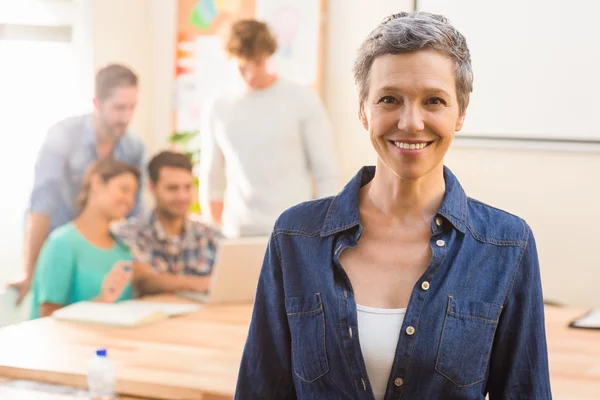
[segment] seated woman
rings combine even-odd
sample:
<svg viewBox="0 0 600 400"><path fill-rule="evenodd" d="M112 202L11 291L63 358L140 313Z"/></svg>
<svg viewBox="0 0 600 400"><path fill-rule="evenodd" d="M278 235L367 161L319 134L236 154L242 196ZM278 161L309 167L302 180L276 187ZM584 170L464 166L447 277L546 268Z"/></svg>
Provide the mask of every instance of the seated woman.
<svg viewBox="0 0 600 400"><path fill-rule="evenodd" d="M359 118L377 155L376 167L363 167L337 196L301 204L285 212L276 223L260 277L252 321L240 369L235 399L371 399L476 400L521 399L551 399L540 272L534 237L526 221L468 197L452 172L443 163L455 134L463 127L473 82L470 57L465 38L443 17L426 13L399 13L386 18L367 38L359 49L353 72L359 98Z"/></svg>
<svg viewBox="0 0 600 400"><path fill-rule="evenodd" d="M37 263L32 288L32 318L47 316L59 308L79 301L90 300L102 302L112 302L132 298L131 282L133 271L131 263L132 257L127 247L117 242L110 234L109 226L112 221L125 217L134 206L136 190L139 184L140 172L133 166L110 158L94 163L88 170L84 179L82 191L78 199L80 214L71 222L53 231L44 244Z"/></svg>

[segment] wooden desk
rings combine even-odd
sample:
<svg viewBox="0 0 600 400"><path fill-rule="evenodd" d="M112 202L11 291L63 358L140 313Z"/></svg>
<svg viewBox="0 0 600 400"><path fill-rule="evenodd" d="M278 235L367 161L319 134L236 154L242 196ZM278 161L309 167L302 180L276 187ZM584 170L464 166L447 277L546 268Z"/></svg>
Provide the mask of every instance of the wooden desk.
<svg viewBox="0 0 600 400"><path fill-rule="evenodd" d="M585 311L548 306L546 310L546 324L551 382L554 400L600 400L600 331L567 328L569 322L583 315Z"/></svg>
<svg viewBox="0 0 600 400"><path fill-rule="evenodd" d="M0 386L0 398L4 400L25 400L23 399L32 400L73 400L73 396L66 395L47 393L40 392L36 391L26 390ZM122 400L129 400L127 399L119 399Z"/></svg>
<svg viewBox="0 0 600 400"><path fill-rule="evenodd" d="M48 382L77 387L86 387L87 363L94 354L95 348L104 347L108 348L108 355L115 364L118 380L116 389L119 394L143 398L217 400L233 398L241 355L247 334L252 308L250 304L229 306L207 306L196 314L174 318L148 326L130 329L122 329L57 321L51 318L44 318L0 329L0 375L14 379L24 379ZM154 301L186 301L168 297L154 297Z"/></svg>
<svg viewBox="0 0 600 400"><path fill-rule="evenodd" d="M86 364L97 347L108 347L110 357L116 364L118 379L117 390L120 394L143 398L217 400L233 398L239 364L251 314L251 305L239 306L208 306L196 314L172 319L153 325L132 329L121 329L66 323L47 318L0 329L0 376L16 379L29 379L85 388ZM551 378L555 400L600 400L600 331L592 331L569 329L567 323L584 313L578 310L548 307L546 312ZM174 301L170 296L152 299L159 301Z"/></svg>

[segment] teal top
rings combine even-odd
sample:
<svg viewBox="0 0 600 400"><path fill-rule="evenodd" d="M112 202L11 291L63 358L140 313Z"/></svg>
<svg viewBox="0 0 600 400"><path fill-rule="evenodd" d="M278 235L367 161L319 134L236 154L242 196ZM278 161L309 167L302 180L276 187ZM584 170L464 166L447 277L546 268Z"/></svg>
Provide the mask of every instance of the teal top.
<svg viewBox="0 0 600 400"><path fill-rule="evenodd" d="M45 303L67 305L81 301L95 299L100 293L104 278L110 271L117 261L133 260L128 248L116 241L114 246L110 249L102 249L89 242L77 229L71 222L52 232L43 245L36 266L32 288L32 306L31 319L38 318L40 314L40 306ZM132 299L132 288L130 283L124 290L118 301Z"/></svg>

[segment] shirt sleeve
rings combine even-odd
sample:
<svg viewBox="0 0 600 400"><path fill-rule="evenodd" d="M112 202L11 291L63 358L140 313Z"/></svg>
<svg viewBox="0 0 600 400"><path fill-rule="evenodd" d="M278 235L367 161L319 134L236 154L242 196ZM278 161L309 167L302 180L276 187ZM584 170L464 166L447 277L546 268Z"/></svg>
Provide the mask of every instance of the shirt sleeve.
<svg viewBox="0 0 600 400"><path fill-rule="evenodd" d="M336 194L339 190L339 174L336 157L333 131L331 122L323 104L318 96L310 89L306 87L306 109L302 124L302 134L305 152L311 170L316 183L316 194L317 198L327 197Z"/></svg>
<svg viewBox="0 0 600 400"><path fill-rule="evenodd" d="M73 246L65 239L60 237L50 237L44 244L40 253L35 270L34 287L38 294L39 305L46 303L65 305L70 304L72 283L74 278L75 264L75 259Z"/></svg>
<svg viewBox="0 0 600 400"><path fill-rule="evenodd" d="M48 216L52 215L58 201L60 188L66 184L66 169L68 149L60 140L61 133L59 126L51 128L37 156L34 171L34 181L30 199L29 212L37 212Z"/></svg>
<svg viewBox="0 0 600 400"><path fill-rule="evenodd" d="M140 140L139 144L139 148L136 166L140 172L140 178L138 188L136 195L135 204L130 216L139 217L143 215L145 211L143 201L143 192L146 184L147 178L147 172L146 168L147 162L147 157L144 144Z"/></svg>
<svg viewBox="0 0 600 400"><path fill-rule="evenodd" d="M203 111L200 134L201 150L199 174L199 197L203 213L210 213L210 202L217 201L223 201L226 183L225 176L225 162L223 154L215 136L214 117L214 104L208 104Z"/></svg>
<svg viewBox="0 0 600 400"><path fill-rule="evenodd" d="M150 242L144 238L142 225L137 219L132 217L127 220L120 221L115 223L111 226L111 233L116 240L128 247L129 250L134 261L146 264L151 264L152 258Z"/></svg>
<svg viewBox="0 0 600 400"><path fill-rule="evenodd" d="M528 234L527 244L520 261L513 285L500 319L493 348L489 376L488 389L491 400L520 400L524 399L537 400L552 399L550 386L543 299L539 264L535 241L531 230L527 226Z"/></svg>
<svg viewBox="0 0 600 400"><path fill-rule="evenodd" d="M296 393L291 371L291 337L285 309L282 270L277 248L275 237L272 236L268 246L259 280L250 329L244 349L240 368L235 396L235 400L282 399L296 399Z"/></svg>

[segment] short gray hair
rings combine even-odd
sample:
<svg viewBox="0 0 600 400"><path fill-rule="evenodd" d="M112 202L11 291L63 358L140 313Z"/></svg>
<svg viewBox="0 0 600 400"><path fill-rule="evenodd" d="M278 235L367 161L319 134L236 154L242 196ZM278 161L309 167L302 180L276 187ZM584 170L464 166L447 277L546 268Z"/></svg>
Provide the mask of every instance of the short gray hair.
<svg viewBox="0 0 600 400"><path fill-rule="evenodd" d="M459 109L462 114L467 106L469 97L473 87L473 75L469 50L464 36L450 24L449 20L443 16L425 12L401 12L387 17L373 30L359 48L353 69L355 84L359 98L359 103L361 107L368 95L370 70L374 60L381 55L409 53L429 49L438 51L455 62L455 78Z"/></svg>

